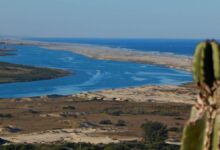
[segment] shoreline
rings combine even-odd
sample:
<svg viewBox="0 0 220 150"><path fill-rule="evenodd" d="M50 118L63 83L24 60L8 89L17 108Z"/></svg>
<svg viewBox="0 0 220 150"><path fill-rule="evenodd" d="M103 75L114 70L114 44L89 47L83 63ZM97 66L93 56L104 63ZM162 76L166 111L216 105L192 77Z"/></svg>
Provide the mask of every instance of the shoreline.
<svg viewBox="0 0 220 150"><path fill-rule="evenodd" d="M22 40L0 40L0 42L2 42L13 45L38 46L42 48L46 48L52 50L61 50L68 51L88 57L96 59L104 60L123 61L140 63L147 64L152 64L181 70L190 72L191 70L191 61L192 63L191 57L174 55L159 54L154 54L146 52L140 51L133 51L128 49L122 48L113 48L102 46L97 46L85 44L75 44L67 43L45 42L36 41Z"/></svg>
<svg viewBox="0 0 220 150"><path fill-rule="evenodd" d="M12 63L2 62L0 60L0 84L20 83L22 83L36 81L47 80L54 79L62 77L67 76L71 73L70 72L65 70L43 67L38 67L26 65L21 65Z"/></svg>
<svg viewBox="0 0 220 150"><path fill-rule="evenodd" d="M65 70L52 68L44 67L39 67L28 65L23 65L19 64L0 61L0 84L12 83L25 82L37 81L44 80L54 79L70 75L71 74L69 71ZM8 56L12 56L17 55L12 52L16 51L15 49L7 48L6 46L3 48L0 47L0 57ZM0 42L1 43L0 46L2 46L2 42Z"/></svg>

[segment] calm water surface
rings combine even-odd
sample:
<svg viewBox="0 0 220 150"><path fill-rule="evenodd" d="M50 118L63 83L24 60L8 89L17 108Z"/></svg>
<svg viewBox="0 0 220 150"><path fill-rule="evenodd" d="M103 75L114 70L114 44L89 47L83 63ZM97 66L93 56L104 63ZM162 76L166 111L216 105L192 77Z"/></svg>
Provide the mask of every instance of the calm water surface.
<svg viewBox="0 0 220 150"><path fill-rule="evenodd" d="M89 58L69 52L65 51L56 51L30 46L18 46L15 56L0 57L0 61L9 62L19 64L47 67L63 69L70 71L72 74L68 76L60 78L48 80L37 81L20 83L0 84L0 98L20 97L37 96L43 95L54 94L66 95L84 91L90 91L104 89L124 87L157 84L155 85L166 84L172 84L177 85L186 82L191 81L191 74L187 72L175 70L176 69L163 68L158 66L134 63L101 60L97 60Z"/></svg>

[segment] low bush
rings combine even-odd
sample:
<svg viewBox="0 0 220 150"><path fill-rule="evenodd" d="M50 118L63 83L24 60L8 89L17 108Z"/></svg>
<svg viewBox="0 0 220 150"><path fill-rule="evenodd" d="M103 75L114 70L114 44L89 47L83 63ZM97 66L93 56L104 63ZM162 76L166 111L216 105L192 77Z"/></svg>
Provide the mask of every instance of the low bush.
<svg viewBox="0 0 220 150"><path fill-rule="evenodd" d="M14 117L10 114L2 114L1 112L0 117L1 118L11 118Z"/></svg>
<svg viewBox="0 0 220 150"><path fill-rule="evenodd" d="M118 120L118 123L117 121L116 126L121 126L119 127L126 126L126 122L123 120Z"/></svg>
<svg viewBox="0 0 220 150"><path fill-rule="evenodd" d="M111 125L112 124L111 120L102 120L98 123L100 124L107 125Z"/></svg>

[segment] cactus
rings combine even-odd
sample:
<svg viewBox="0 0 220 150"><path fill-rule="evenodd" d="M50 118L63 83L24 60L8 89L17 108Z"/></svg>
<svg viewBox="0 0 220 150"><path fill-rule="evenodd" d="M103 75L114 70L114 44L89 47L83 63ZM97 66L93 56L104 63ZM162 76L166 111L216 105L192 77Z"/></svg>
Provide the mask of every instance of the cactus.
<svg viewBox="0 0 220 150"><path fill-rule="evenodd" d="M212 40L213 41L207 41L199 43L197 46L194 54L192 71L193 73L193 78L197 85L200 90L197 100L196 104L194 105L192 109L190 118L185 127L183 133L182 139L181 150L220 150L219 118L219 108L220 100L218 95L217 90L219 86L220 72L220 50L219 45L216 41Z"/></svg>

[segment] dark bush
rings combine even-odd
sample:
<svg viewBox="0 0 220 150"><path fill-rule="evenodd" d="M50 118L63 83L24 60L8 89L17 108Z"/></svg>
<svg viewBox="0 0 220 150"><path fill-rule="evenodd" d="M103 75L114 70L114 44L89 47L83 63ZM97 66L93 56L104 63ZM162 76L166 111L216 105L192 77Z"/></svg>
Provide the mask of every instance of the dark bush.
<svg viewBox="0 0 220 150"><path fill-rule="evenodd" d="M105 112L110 115L115 116L119 116L124 113L120 110L108 109L105 111Z"/></svg>
<svg viewBox="0 0 220 150"><path fill-rule="evenodd" d="M106 125L111 125L112 124L111 120L102 120L98 123Z"/></svg>
<svg viewBox="0 0 220 150"><path fill-rule="evenodd" d="M123 120L118 120L118 123L117 121L116 126L126 126L126 122Z"/></svg>
<svg viewBox="0 0 220 150"><path fill-rule="evenodd" d="M0 118L11 118L14 117L10 114L0 114Z"/></svg>
<svg viewBox="0 0 220 150"><path fill-rule="evenodd" d="M174 132L178 132L179 130L179 128L177 127L172 127L167 130Z"/></svg>
<svg viewBox="0 0 220 150"><path fill-rule="evenodd" d="M74 110L76 109L75 106L64 106L63 109Z"/></svg>
<svg viewBox="0 0 220 150"><path fill-rule="evenodd" d="M174 119L179 120L183 120L185 119L181 117L177 117Z"/></svg>
<svg viewBox="0 0 220 150"><path fill-rule="evenodd" d="M154 122L150 121L145 123L141 126L144 132L144 140L148 148L148 149L155 150L163 150L161 149L166 146L163 145L165 145L165 141L168 137L168 131L167 126L159 122Z"/></svg>
<svg viewBox="0 0 220 150"><path fill-rule="evenodd" d="M144 144L140 142L122 142L124 143L100 144L96 145L85 143L72 143L54 144L36 144L30 145L32 144L26 144L10 145L0 146L0 150L177 150L180 148L177 146L169 145L165 145L165 144L160 147L162 149L150 149Z"/></svg>

